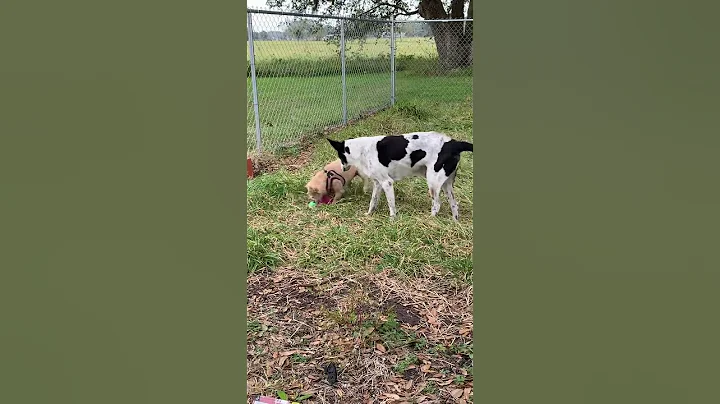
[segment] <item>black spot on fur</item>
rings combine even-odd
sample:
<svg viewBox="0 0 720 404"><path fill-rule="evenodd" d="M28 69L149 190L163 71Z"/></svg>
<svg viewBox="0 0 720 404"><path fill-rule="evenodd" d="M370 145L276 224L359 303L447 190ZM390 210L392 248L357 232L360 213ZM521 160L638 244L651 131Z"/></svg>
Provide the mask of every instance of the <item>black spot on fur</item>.
<svg viewBox="0 0 720 404"><path fill-rule="evenodd" d="M473 151L473 146L471 143L463 141L449 140L448 142L444 143L438 155L438 158L434 166L434 170L438 172L442 169L444 169L446 176L449 176L455 171L460 160L460 153L464 151Z"/></svg>
<svg viewBox="0 0 720 404"><path fill-rule="evenodd" d="M348 146L344 146L346 147L344 149L347 154L350 154L350 150Z"/></svg>
<svg viewBox="0 0 720 404"><path fill-rule="evenodd" d="M407 148L409 141L403 136L387 136L377 143L378 159L381 164L387 167L389 167L390 162L400 160L407 155Z"/></svg>
<svg viewBox="0 0 720 404"><path fill-rule="evenodd" d="M348 148L344 145L344 141L335 141L331 139L327 139L328 141L331 145L336 151L339 159L340 159L342 164L347 164L347 160L344 151Z"/></svg>
<svg viewBox="0 0 720 404"><path fill-rule="evenodd" d="M418 135L414 135L413 134L412 139L419 139L419 136Z"/></svg>
<svg viewBox="0 0 720 404"><path fill-rule="evenodd" d="M411 162L411 167L412 167L426 156L426 152L423 150L419 149L414 151L410 154Z"/></svg>

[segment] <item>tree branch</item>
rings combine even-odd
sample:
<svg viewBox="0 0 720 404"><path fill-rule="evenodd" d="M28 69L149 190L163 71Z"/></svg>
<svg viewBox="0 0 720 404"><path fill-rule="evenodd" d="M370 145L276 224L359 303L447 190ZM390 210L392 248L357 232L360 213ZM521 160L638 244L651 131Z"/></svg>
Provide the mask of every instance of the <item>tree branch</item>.
<svg viewBox="0 0 720 404"><path fill-rule="evenodd" d="M394 9L394 15L401 15L408 16L412 15L419 14L419 9L413 11L409 11L403 7L399 5L386 2L378 2L375 6L364 12L358 16L361 16L374 11L381 7L389 7Z"/></svg>

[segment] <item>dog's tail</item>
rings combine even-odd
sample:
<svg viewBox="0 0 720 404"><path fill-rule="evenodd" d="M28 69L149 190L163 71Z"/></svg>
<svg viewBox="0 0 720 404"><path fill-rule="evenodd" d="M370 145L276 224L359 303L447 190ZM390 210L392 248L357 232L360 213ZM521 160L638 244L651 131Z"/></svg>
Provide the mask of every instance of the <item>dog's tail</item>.
<svg viewBox="0 0 720 404"><path fill-rule="evenodd" d="M449 147L450 145L451 151L450 149L450 154L459 154L466 151L473 152L473 144L465 141L451 141Z"/></svg>
<svg viewBox="0 0 720 404"><path fill-rule="evenodd" d="M435 171L438 171L444 167L448 175L455 170L460 160L460 154L466 151L473 152L473 144L465 141L450 140L443 145L440 152L437 160L434 166Z"/></svg>

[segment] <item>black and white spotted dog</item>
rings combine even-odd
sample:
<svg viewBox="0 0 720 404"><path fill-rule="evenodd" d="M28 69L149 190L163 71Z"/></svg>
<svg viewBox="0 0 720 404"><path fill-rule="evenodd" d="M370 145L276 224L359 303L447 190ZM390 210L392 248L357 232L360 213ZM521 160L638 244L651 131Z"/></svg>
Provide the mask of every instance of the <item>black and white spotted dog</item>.
<svg viewBox="0 0 720 404"><path fill-rule="evenodd" d="M454 218L457 222L459 215L459 208L453 194L453 187L461 152L473 150L473 143L455 140L441 133L435 132L414 132L403 135L362 137L340 141L327 139L336 151L345 171L350 166L355 166L362 177L370 179L374 184L368 214L369 215L376 209L381 190L385 192L392 220L396 213L393 183L409 176L422 176L426 178L432 201L431 215L435 217L440 207L440 190L445 191Z"/></svg>

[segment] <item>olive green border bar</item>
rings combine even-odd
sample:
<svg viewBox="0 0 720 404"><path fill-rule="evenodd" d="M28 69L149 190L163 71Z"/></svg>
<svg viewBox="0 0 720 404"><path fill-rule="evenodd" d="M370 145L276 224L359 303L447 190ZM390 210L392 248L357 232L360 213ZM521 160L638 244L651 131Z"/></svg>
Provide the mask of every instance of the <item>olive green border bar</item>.
<svg viewBox="0 0 720 404"><path fill-rule="evenodd" d="M247 276L248 272L247 265L247 185L248 172L246 163L248 146L246 133L247 129L248 82L246 70L247 62L247 49L246 45L248 36L247 29L247 0L241 0L243 8L243 19L237 23L242 25L240 47L243 64L240 72L240 76L242 80L242 91L241 98L243 103L240 115L242 118L242 145L239 156L243 159L242 170L241 169L243 185L241 188L242 200L242 210L243 218L241 227L243 238L239 251L241 251L243 280L240 287L241 295L241 300L240 311L238 316L243 332L240 341L242 350L241 355L242 361L240 365L241 372L240 379L242 384L240 389L243 393L241 399L238 403L245 403L247 399Z"/></svg>
<svg viewBox="0 0 720 404"><path fill-rule="evenodd" d="M720 252L718 207L720 203L718 97L720 89L717 21L718 6L708 2L624 1L580 2L567 0L530 1L482 1L475 3L475 153L476 163L475 334L475 403L543 403L720 403L720 355L717 319Z"/></svg>
<svg viewBox="0 0 720 404"><path fill-rule="evenodd" d="M0 402L18 404L238 403L244 401L244 308L245 255L244 176L245 154L244 54L245 6L238 2L205 2L148 0L113 2L4 0L0 14L0 280Z"/></svg>

